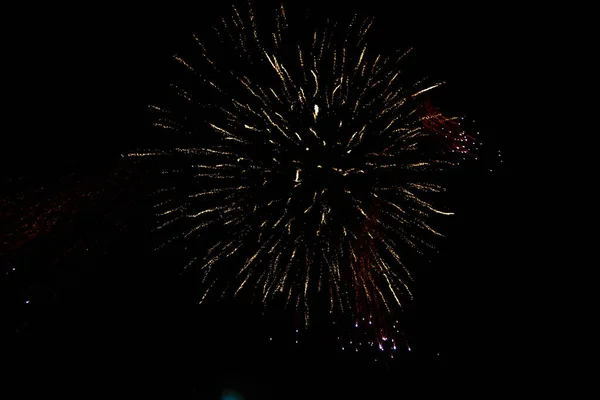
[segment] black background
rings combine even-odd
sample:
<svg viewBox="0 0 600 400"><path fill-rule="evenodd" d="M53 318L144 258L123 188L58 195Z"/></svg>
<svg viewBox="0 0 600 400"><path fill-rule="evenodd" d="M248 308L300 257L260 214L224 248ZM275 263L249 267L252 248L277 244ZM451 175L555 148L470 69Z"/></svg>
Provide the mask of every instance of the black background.
<svg viewBox="0 0 600 400"><path fill-rule="evenodd" d="M489 154L454 187L452 202L457 215L445 228L450 234L418 282L417 299L406 318L414 349L385 364L368 356L344 357L318 335L319 328L298 347L287 333L287 316L262 318L258 308L237 303L199 309L194 281L177 275L186 255L149 252L152 242L146 204L130 205L145 177L134 168L125 189L116 189L116 201L87 213L74 224L60 225L52 235L32 241L17 252L1 255L2 271L18 270L2 277L5 344L11 372L3 381L23 395L54 394L82 397L98 395L168 396L172 398L218 398L222 388L236 388L249 399L288 398L398 398L409 393L494 393L514 390L528 379L527 325L521 297L528 260L523 257L527 224L519 207L514 173L520 141L525 135L519 90L530 76L527 65L532 39L524 25L525 12L493 5L439 9L434 6L374 1L357 4L309 1L302 4L325 17L355 11L374 16L379 38L394 46L412 46L425 75L448 81L442 101L475 120ZM3 134L2 161L5 195L15 188L5 182L23 181L42 186L67 173L101 180L123 162L120 156L143 140L149 121L147 105L163 99L175 70L171 56L191 40L191 34L228 12L228 4L198 4L179 6L170 3L125 7L100 3L80 8L64 7L19 11L20 27L8 51L14 110ZM58 263L49 262L73 241L84 243Z"/></svg>

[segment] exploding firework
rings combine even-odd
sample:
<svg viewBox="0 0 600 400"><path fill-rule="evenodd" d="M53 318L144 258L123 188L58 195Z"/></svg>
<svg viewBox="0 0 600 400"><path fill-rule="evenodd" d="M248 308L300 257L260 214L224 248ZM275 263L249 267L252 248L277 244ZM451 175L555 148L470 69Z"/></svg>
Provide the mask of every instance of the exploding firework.
<svg viewBox="0 0 600 400"><path fill-rule="evenodd" d="M330 312L352 316L355 325L371 326L377 337L369 344L394 351L397 327L384 318L411 298L411 272L405 262L407 255L431 248L431 239L441 235L430 225L431 216L452 214L432 204L432 198L444 188L437 183L436 175L469 154L474 140L464 133L457 118L447 118L427 101L426 94L443 83L426 81L408 82L399 69L410 51L381 52L372 50L367 41L373 20L354 17L349 23L325 22L315 30L310 22L294 26L283 6L276 11L276 17L261 22L250 6L243 11L234 7L231 19L222 19L211 34L195 35L195 53L174 56L189 80L186 85L173 86L177 99L167 106L152 106L156 127L168 133L166 141L173 146L137 151L128 155L159 167L171 185L158 191L156 209L160 219L157 229L169 232L168 239L159 247L182 242L188 249L201 248L203 253L192 256L187 268L199 268L205 288L201 302L211 297L237 296L247 291L264 303L279 298L296 309L308 325L311 293L324 293Z"/></svg>

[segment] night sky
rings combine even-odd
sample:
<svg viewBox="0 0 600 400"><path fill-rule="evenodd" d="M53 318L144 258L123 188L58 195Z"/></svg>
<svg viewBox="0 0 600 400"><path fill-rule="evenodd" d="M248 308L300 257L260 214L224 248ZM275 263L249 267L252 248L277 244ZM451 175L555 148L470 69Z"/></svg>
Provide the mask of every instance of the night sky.
<svg viewBox="0 0 600 400"><path fill-rule="evenodd" d="M460 177L450 189L448 206L457 213L442 223L447 238L438 244L438 254L430 254L431 262L419 264L414 300L400 317L413 347L384 362L369 355L341 353L331 325L317 322L295 343L293 314L236 300L199 308L197 275L179 273L187 257L176 249L154 252L152 205L145 196L153 182L142 169L121 157L151 136L148 105L163 100L177 70L171 55L190 44L192 33L228 12L227 1L208 9L200 3L180 7L165 4L126 8L102 5L77 10L49 8L28 19L14 47L14 72L24 83L14 95L14 103L24 106L12 117L17 123L3 134L0 203L0 288L3 346L11 372L6 380L23 397L49 394L83 399L98 394L181 398L220 399L225 389L235 390L248 399L344 398L359 399L398 398L406 394L486 394L512 390L522 381L527 368L523 353L515 350L520 333L519 276L525 266L519 255L523 248L522 213L513 179L517 149L523 132L513 99L521 84L520 71L524 47L520 29L522 22L507 10L493 8L435 9L433 5L407 6L374 0L353 5L308 1L306 8L328 17L356 11L374 17L379 43L415 47L414 64L428 76L449 82L436 99L442 107L472 119L484 145L480 161L459 170Z"/></svg>

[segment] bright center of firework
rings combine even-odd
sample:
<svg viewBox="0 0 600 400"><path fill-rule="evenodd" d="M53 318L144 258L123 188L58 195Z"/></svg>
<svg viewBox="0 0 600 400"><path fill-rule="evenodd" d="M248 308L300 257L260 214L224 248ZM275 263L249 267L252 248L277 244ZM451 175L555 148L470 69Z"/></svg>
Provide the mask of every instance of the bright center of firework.
<svg viewBox="0 0 600 400"><path fill-rule="evenodd" d="M349 189L357 183L357 175L352 173L354 170L348 165L353 161L339 151L334 148L317 148L308 153L305 158L300 161L298 166L299 176L301 183L315 190L325 190L334 192Z"/></svg>
<svg viewBox="0 0 600 400"><path fill-rule="evenodd" d="M341 234L345 227L355 227L362 216L357 201L373 194L373 185L364 169L365 158L363 153L355 155L348 151L348 147L343 138L353 136L342 128L344 124L335 113L328 113L326 108L314 105L314 120L309 124L290 124L289 132L294 135L297 131L302 141L302 146L282 146L278 149L280 156L280 166L267 182L267 194L276 198L287 198L286 207L289 213L297 215L296 222L300 222L305 233L310 237L319 237L323 232ZM305 121L300 114L298 120Z"/></svg>

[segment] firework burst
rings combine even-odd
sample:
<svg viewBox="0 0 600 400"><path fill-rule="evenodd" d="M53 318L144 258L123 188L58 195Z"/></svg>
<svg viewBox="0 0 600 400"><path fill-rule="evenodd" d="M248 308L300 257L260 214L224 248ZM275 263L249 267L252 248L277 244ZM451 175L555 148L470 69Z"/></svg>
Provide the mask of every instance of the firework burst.
<svg viewBox="0 0 600 400"><path fill-rule="evenodd" d="M187 268L200 268L205 286L202 302L211 297L236 296L248 291L265 303L278 298L296 309L308 325L311 293L325 293L330 312L351 316L355 322L373 327L379 349L395 349L395 324L386 324L385 317L411 297L411 274L405 263L406 255L427 249L433 236L441 236L429 223L430 216L452 214L430 202L433 196L444 189L436 183L436 174L456 164L457 156L468 155L474 141L462 131L458 119L445 117L425 100L428 92L443 84L439 82L407 82L399 68L410 51L376 52L367 43L373 20L354 18L347 24L328 21L319 29L311 29L312 24L292 25L282 5L271 20L261 25L250 4L244 11L234 8L231 19L222 19L210 35L195 35L195 53L174 56L190 79L187 85L173 86L178 99L166 107L151 106L156 115L156 127L167 133L172 147L137 151L128 155L158 166L172 184L157 193L158 229L169 231L169 238L161 247L177 242L204 250L191 259Z"/></svg>

